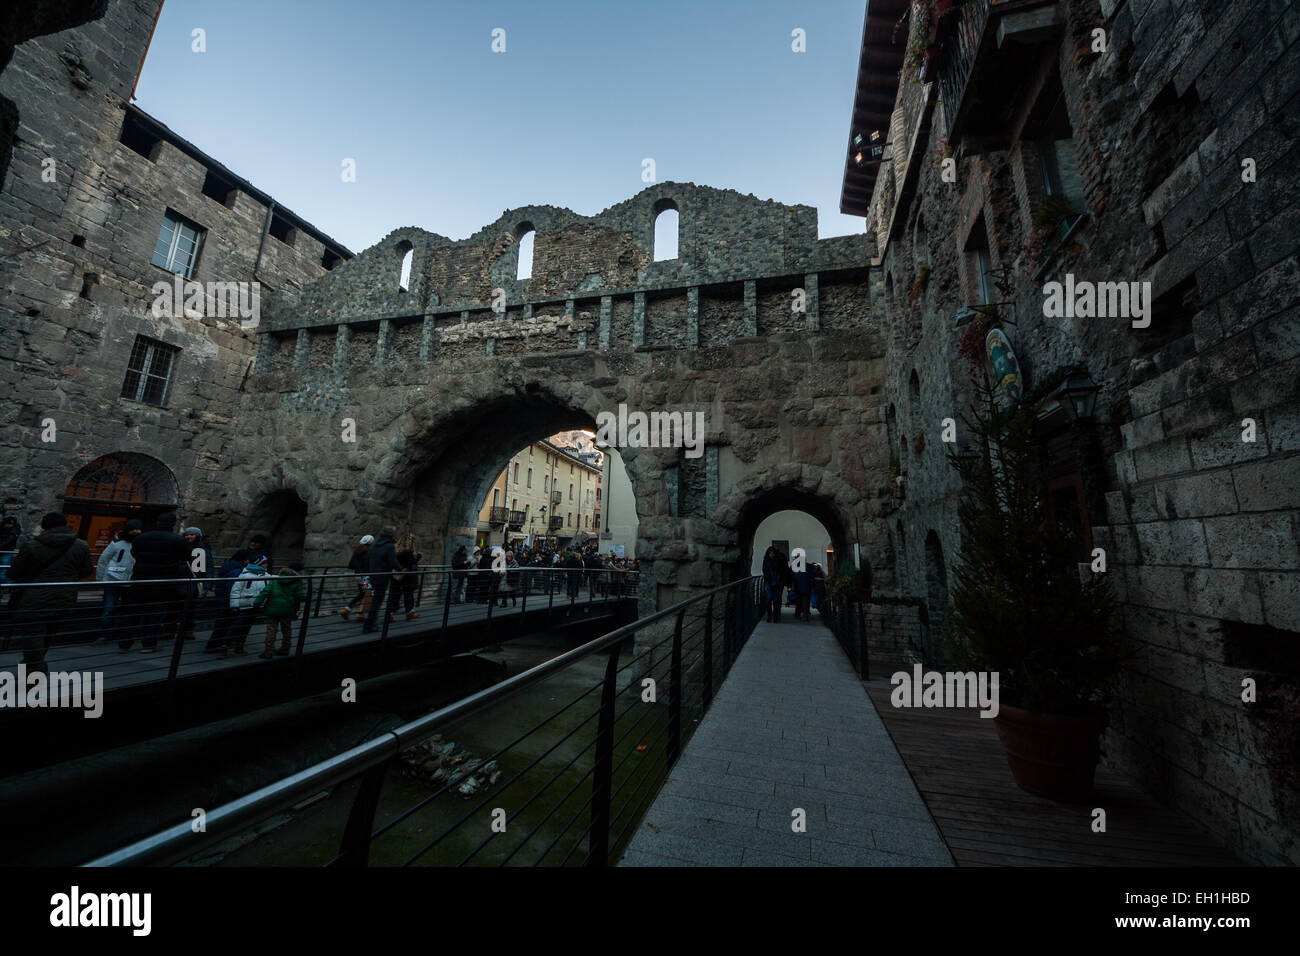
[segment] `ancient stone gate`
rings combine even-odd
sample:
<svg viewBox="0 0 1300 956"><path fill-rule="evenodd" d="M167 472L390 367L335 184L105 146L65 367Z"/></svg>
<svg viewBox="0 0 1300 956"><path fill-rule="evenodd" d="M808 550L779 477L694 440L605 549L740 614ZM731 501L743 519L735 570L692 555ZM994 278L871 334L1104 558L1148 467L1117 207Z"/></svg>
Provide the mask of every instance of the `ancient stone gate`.
<svg viewBox="0 0 1300 956"><path fill-rule="evenodd" d="M262 319L257 360L246 384L229 453L228 496L206 504L235 545L265 501L291 493L306 505L306 559L317 564L340 564L357 536L387 523L414 530L427 560L441 561L471 536L484 493L512 453L541 436L572 427L594 428L600 412L618 410L702 412L705 425L704 453L690 457L680 448L621 448L637 500L644 609L677 599L690 588L720 583L747 567L753 533L765 516L787 507L808 511L824 523L840 556L857 541L868 559L882 564L885 542L870 520L885 487L888 462L882 394L884 341L871 322L865 235L817 240L815 211L693 185L660 184L590 218L549 206L512 210L475 235L457 242L414 228L402 228L291 298L272 299ZM653 261L655 219L669 208L679 215L678 257ZM521 237L534 234L532 276L517 280Z"/></svg>

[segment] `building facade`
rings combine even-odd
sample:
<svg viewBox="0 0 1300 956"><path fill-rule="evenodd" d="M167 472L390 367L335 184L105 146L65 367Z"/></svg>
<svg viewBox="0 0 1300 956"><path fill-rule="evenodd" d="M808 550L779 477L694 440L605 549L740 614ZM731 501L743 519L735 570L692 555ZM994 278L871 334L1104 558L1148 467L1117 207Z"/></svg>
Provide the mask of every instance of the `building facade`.
<svg viewBox="0 0 1300 956"><path fill-rule="evenodd" d="M589 454L569 444L563 436L555 435L545 440L534 442L513 456L491 485L478 516L478 546L524 541L530 544L543 541L555 546L584 543L596 536L601 486L601 469L599 463L592 464Z"/></svg>
<svg viewBox="0 0 1300 956"><path fill-rule="evenodd" d="M353 254L129 102L160 5L159 0L113 0L97 20L20 44L0 77L0 94L18 108L17 137L0 197L0 379L10 398L2 438L7 479L4 508L31 530L45 511L60 510L97 552L128 517L150 518L163 510L180 511L191 521L222 521L227 490L223 452L233 436L235 409L251 365L260 304L270 294L298 289ZM266 532L277 532L278 512L273 507L250 519ZM302 549L301 535L288 531L276 543L286 555Z"/></svg>
<svg viewBox="0 0 1300 956"><path fill-rule="evenodd" d="M960 551L957 477L937 436L972 403L972 374L982 366L993 327L1018 357L1022 398L1048 399L1035 434L1046 456L1054 510L1073 516L1089 547L1104 550L1130 650L1103 747L1108 760L1155 795L1190 814L1252 861L1300 863L1300 803L1294 735L1300 686L1300 377L1297 138L1300 129L1300 12L1285 1L1031 0L902 3L870 0L841 208L864 216L873 242L873 309L888 330L887 424L892 496L880 514L890 557L881 577L899 594L919 597L935 620L947 602L948 567ZM1097 387L1095 413L1069 424L1063 388L1080 373L1087 388ZM891 47L884 37L903 16L910 38ZM1258 706L1243 703L1243 687L1258 685Z"/></svg>

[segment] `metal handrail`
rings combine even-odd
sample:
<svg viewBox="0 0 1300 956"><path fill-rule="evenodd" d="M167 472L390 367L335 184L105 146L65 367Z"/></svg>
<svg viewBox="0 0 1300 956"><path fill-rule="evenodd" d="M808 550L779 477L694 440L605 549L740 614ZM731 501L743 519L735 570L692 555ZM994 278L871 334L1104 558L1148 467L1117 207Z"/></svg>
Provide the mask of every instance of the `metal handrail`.
<svg viewBox="0 0 1300 956"><path fill-rule="evenodd" d="M226 839L328 789L362 776L344 838L344 848L338 859L361 865L366 864L378 790L390 762L406 749L427 740L449 725L482 711L593 655L608 653L597 746L608 760L612 739L612 693L617 672L618 648L626 639L649 626L674 616L677 620L673 640L673 688L670 700L670 722L676 721L680 732L680 688L682 677L682 621L687 609L707 601L705 641L710 639L715 597L726 594L724 621L728 625L722 648L725 673L758 619L759 577L751 577L712 589L622 627L465 698L209 812L204 830L196 833L188 820L88 862L85 866L164 865L187 859L213 843ZM608 764L602 770L598 754L594 782L604 773L604 832L592 836L608 850ZM705 706L713 697L711 651L705 671L709 678ZM588 861L603 866L608 860L594 851ZM735 599L742 589L748 589L748 601ZM679 737L669 745L680 751Z"/></svg>
<svg viewBox="0 0 1300 956"><path fill-rule="evenodd" d="M184 654L186 642L212 626L204 650L243 653L246 644L260 641L249 632L264 615L245 604L240 608L204 590L217 584L232 588L239 578L189 578L20 582L0 584L0 652L21 651L24 662L44 661L53 644L78 646L78 656L63 663L84 671L108 661L123 662L109 647L126 650L138 643L142 650L170 650L171 664L165 675L146 668L124 671L115 667L116 679L135 686L162 686L170 698L178 676L211 671L202 665L218 659ZM410 598L407 621L424 615L425 620L397 638L402 641L435 642L452 628L480 621L491 629L497 603L509 602L522 615L544 611L548 625L553 614L633 598L639 585L639 573L616 569L588 569L509 567L500 572L486 569L378 572L362 576L351 572L258 576L257 581L296 580L304 586L291 616L297 640L275 654L292 660L295 677L300 674L309 639L311 650L343 641L353 645L358 622L386 654L390 645L390 624ZM371 604L379 602L378 587L386 583L385 606L368 608L366 614L343 615L338 605L358 592L361 577L369 578ZM26 611L57 610L58 628L52 633ZM21 599L17 605L4 599L10 594Z"/></svg>

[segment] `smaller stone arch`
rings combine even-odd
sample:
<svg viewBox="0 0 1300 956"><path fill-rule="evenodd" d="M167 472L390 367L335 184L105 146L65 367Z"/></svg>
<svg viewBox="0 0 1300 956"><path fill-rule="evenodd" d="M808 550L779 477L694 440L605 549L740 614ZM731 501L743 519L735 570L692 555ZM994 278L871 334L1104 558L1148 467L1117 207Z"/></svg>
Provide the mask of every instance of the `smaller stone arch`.
<svg viewBox="0 0 1300 956"><path fill-rule="evenodd" d="M921 404L921 387L918 369L912 368L908 383L908 392L909 410L911 417L911 423L914 428L921 428L922 411Z"/></svg>

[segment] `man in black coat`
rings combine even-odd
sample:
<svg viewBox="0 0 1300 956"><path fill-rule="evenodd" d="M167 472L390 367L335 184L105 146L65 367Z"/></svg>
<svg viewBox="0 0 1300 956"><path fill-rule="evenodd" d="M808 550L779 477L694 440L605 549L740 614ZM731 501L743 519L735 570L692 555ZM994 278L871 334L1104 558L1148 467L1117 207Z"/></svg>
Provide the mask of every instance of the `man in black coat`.
<svg viewBox="0 0 1300 956"><path fill-rule="evenodd" d="M395 528L389 526L382 529L378 538L369 551L369 570L373 592L372 602L363 624L363 634L375 631L377 618L388 594L386 614L393 614L400 603L402 591L400 585L394 587L393 572L401 573L403 568L396 555Z"/></svg>
<svg viewBox="0 0 1300 956"><path fill-rule="evenodd" d="M94 574L89 548L66 523L66 518L60 513L49 513L41 520L42 533L22 544L9 569L9 582L16 583L74 582ZM22 640L23 660L29 671L46 671L45 657L63 616L77 604L78 588L40 587L20 590L17 625L27 636Z"/></svg>
<svg viewBox="0 0 1300 956"><path fill-rule="evenodd" d="M132 585L132 605L136 611L135 624L141 638L142 653L157 652L160 635L173 633L180 622L183 603L192 596L189 582L191 549L185 538L174 532L178 516L168 511L157 518L154 529L138 536L132 544L132 554L135 560L130 580L166 582ZM127 652L134 643L132 637L119 641L119 652Z"/></svg>

